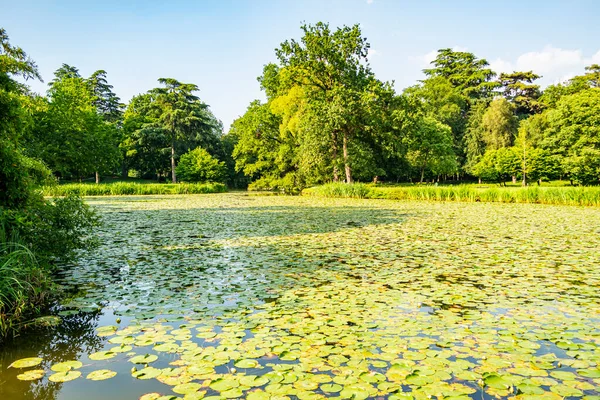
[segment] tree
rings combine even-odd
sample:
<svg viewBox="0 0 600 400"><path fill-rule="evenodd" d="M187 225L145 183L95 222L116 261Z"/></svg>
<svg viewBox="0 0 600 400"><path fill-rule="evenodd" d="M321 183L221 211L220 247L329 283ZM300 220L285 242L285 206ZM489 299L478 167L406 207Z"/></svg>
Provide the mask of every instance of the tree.
<svg viewBox="0 0 600 400"><path fill-rule="evenodd" d="M33 155L42 159L50 168L53 172L62 177L75 177L79 178L95 173L97 182L101 173L112 171L118 165L120 158L118 146L120 140L116 126L111 123L104 121L103 117L97 112L94 103L94 96L86 79L64 72L73 70L64 66L60 68L48 91L48 98L34 116L35 122L28 145L28 152Z"/></svg>
<svg viewBox="0 0 600 400"><path fill-rule="evenodd" d="M205 149L199 147L182 155L176 169L180 180L190 182L222 182L226 179L227 171L224 162L218 160L210 155Z"/></svg>
<svg viewBox="0 0 600 400"><path fill-rule="evenodd" d="M600 179L600 135L600 88L590 88L571 95L563 96L557 103L555 108L547 112L547 119L548 127L545 131L543 147L548 150L554 155L561 158L563 170L567 173L574 182L585 184L597 183Z"/></svg>
<svg viewBox="0 0 600 400"><path fill-rule="evenodd" d="M481 127L483 134L483 139L487 149L498 150L498 149L511 146L518 128L518 121L514 113L514 106L509 103L505 98L497 98L491 102L481 120Z"/></svg>
<svg viewBox="0 0 600 400"><path fill-rule="evenodd" d="M101 115L105 121L112 123L120 123L123 116L125 105L120 102L120 98L112 91L113 86L108 84L106 71L102 70L98 70L93 73L87 81L90 86L90 89L93 95L92 103L95 108L97 113Z"/></svg>
<svg viewBox="0 0 600 400"><path fill-rule="evenodd" d="M407 156L412 166L419 169L420 173L420 183L424 181L425 172L428 167L434 166L433 171L437 173L448 173L455 172L456 166L455 155L452 148L452 137L450 127L441 123L430 117L423 117L417 124L406 139L408 152Z"/></svg>
<svg viewBox="0 0 600 400"><path fill-rule="evenodd" d="M301 87L310 107L306 109L303 126L304 133L326 135L329 142L329 155L334 181L338 180L338 166L339 148L341 143L343 165L347 183L352 182L350 143L363 129L363 120L361 99L374 78L367 62L368 50L370 46L362 35L358 25L341 27L332 32L327 24L320 22L314 25L302 25L304 35L299 42L293 39L283 42L275 52L282 68L277 79L280 90L270 90L281 95L281 90L288 91L296 86ZM272 67L262 83L268 80L273 81Z"/></svg>
<svg viewBox="0 0 600 400"><path fill-rule="evenodd" d="M521 167L521 163L518 151L514 148L509 148L505 147L505 148L487 150L481 159L473 168L473 172L478 176L485 180L496 181L501 184L507 180L512 176L516 176L519 172Z"/></svg>
<svg viewBox="0 0 600 400"><path fill-rule="evenodd" d="M163 129L168 134L170 146L171 175L173 184L176 180L176 147L178 142L190 139L200 131L210 131L213 127L205 111L208 106L200 101L194 93L199 90L197 85L183 83L171 78L161 78L157 81L165 86L148 91L152 100L148 110L152 117L152 127Z"/></svg>
<svg viewBox="0 0 600 400"><path fill-rule="evenodd" d="M493 91L498 87L498 83L492 79L497 75L491 69L487 68L489 65L485 59L478 59L473 53L457 51L447 48L439 50L435 59L430 63L434 66L423 71L428 78L437 77L443 77L449 80L453 87L456 88L469 99L478 99L489 98L493 96Z"/></svg>
<svg viewBox="0 0 600 400"><path fill-rule="evenodd" d="M542 105L538 100L541 95L540 86L532 83L541 77L531 71L527 72L514 72L510 74L502 73L498 79L501 91L504 97L515 106L515 112L517 116L524 117L541 112Z"/></svg>

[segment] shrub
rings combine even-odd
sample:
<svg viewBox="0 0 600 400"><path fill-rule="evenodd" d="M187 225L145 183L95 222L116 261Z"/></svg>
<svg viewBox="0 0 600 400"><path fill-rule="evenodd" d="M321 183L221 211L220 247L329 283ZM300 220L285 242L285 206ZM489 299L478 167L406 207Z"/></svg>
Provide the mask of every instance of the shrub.
<svg viewBox="0 0 600 400"><path fill-rule="evenodd" d="M179 180L186 182L225 182L227 175L227 169L224 162L218 160L210 155L205 149L199 147L181 156L176 171Z"/></svg>

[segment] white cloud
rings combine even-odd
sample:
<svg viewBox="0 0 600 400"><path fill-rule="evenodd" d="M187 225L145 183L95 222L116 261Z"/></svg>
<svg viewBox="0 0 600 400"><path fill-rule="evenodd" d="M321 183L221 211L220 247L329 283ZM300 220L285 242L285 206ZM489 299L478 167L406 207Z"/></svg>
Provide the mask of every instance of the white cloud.
<svg viewBox="0 0 600 400"><path fill-rule="evenodd" d="M366 0L367 4L371 4L375 1L373 0L367 0L367 2Z"/></svg>
<svg viewBox="0 0 600 400"><path fill-rule="evenodd" d="M507 60L499 58L490 63L491 68L496 72L531 71L543 76L541 83L546 84L550 84L564 81L584 72L584 67L594 63L600 63L600 50L587 58L581 50L562 49L548 45L540 51L533 51L522 54L514 60Z"/></svg>

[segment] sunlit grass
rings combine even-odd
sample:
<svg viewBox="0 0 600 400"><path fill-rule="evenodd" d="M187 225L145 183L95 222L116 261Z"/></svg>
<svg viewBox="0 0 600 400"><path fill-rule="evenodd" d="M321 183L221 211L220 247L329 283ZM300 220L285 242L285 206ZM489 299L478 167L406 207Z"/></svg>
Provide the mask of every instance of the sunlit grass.
<svg viewBox="0 0 600 400"><path fill-rule="evenodd" d="M596 187L507 187L479 187L475 185L443 186L376 186L358 183L349 185L342 183L332 183L303 190L304 195L338 198L364 198L402 200L450 201L479 202L526 203L564 205L600 206L600 188Z"/></svg>
<svg viewBox="0 0 600 400"><path fill-rule="evenodd" d="M219 183L191 183L169 184L126 182L114 182L116 183L94 184L70 184L47 186L43 188L43 194L47 196L64 196L68 194L75 194L81 196L127 195L153 195L176 194L194 194L219 193L228 191L226 185Z"/></svg>

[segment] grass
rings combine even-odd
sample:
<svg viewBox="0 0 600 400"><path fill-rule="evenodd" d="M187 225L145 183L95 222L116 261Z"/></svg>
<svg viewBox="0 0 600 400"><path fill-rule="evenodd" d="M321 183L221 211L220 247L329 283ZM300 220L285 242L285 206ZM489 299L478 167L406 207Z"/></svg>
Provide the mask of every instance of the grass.
<svg viewBox="0 0 600 400"><path fill-rule="evenodd" d="M526 203L543 204L591 206L600 206L600 187L506 187L479 187L475 185L443 186L377 186L358 183L349 185L342 183L332 183L306 189L301 193L304 195L337 198L361 198L403 200L452 201L475 202Z"/></svg>
<svg viewBox="0 0 600 400"><path fill-rule="evenodd" d="M38 265L35 255L15 237L8 238L4 230L0 226L0 343L7 337L15 335L17 331L26 325L32 323L32 319L38 315L41 309L48 301L52 292L52 286L46 272Z"/></svg>
<svg viewBox="0 0 600 400"><path fill-rule="evenodd" d="M42 189L45 196L64 196L70 194L82 196L126 195L153 195L176 194L194 194L217 193L226 192L227 188L224 184L218 183L186 183L170 184L148 183L126 182L117 182L113 183L90 184L84 183L75 183L47 186Z"/></svg>

